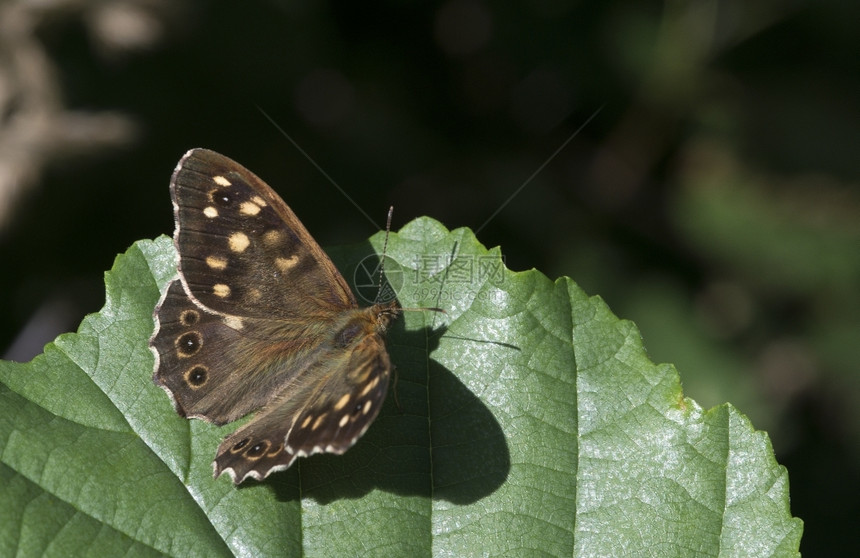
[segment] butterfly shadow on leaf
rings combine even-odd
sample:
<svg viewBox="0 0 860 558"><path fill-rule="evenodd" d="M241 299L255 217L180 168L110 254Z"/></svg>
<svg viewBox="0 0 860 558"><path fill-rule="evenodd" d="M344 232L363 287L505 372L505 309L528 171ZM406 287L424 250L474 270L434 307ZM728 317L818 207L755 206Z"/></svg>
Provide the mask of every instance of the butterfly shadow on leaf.
<svg viewBox="0 0 860 558"><path fill-rule="evenodd" d="M360 498L375 489L406 496L423 496L459 504L471 503L491 494L501 486L510 472L510 454L502 428L490 409L450 370L431 357L447 328L427 326L419 329L407 329L405 323L413 321L402 316L390 326L387 338L388 351L396 371L380 414L364 436L344 455L323 454L300 460L284 473L273 475L264 482L272 487L280 500L294 500L300 497L310 497L323 504L340 499ZM331 254L337 266L349 278L358 263L335 252ZM369 244L360 250L350 249L346 254L373 252ZM432 320L437 314L424 312L428 322L444 322L445 318Z"/></svg>

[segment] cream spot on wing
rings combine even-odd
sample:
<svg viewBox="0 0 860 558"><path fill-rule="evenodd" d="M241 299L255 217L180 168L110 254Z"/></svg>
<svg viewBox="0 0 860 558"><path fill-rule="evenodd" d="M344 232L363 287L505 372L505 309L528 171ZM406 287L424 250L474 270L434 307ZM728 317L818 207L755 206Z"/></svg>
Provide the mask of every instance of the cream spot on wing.
<svg viewBox="0 0 860 558"><path fill-rule="evenodd" d="M299 258L296 254L288 258L279 257L275 259L275 264L283 273L294 267L299 260Z"/></svg>
<svg viewBox="0 0 860 558"><path fill-rule="evenodd" d="M230 236L228 241L230 249L234 252L240 253L244 251L250 245L250 241L248 237L245 233L241 232L235 232Z"/></svg>
<svg viewBox="0 0 860 558"><path fill-rule="evenodd" d="M219 283L213 286L213 294L221 298L225 298L229 296L231 292L231 290L228 285Z"/></svg>
<svg viewBox="0 0 860 558"><path fill-rule="evenodd" d="M213 269L218 270L224 270L227 265L227 259L222 257L214 256L208 256L205 261L208 266Z"/></svg>
<svg viewBox="0 0 860 558"><path fill-rule="evenodd" d="M235 330L241 330L244 326L244 322L239 316L225 315L222 320L225 325Z"/></svg>
<svg viewBox="0 0 860 558"><path fill-rule="evenodd" d="M264 199L259 196L255 196L251 198L251 201L261 207L265 207L268 205L267 204Z"/></svg>
<svg viewBox="0 0 860 558"><path fill-rule="evenodd" d="M215 207L211 206L207 206L203 211L204 215L209 218L215 218L219 216L218 211Z"/></svg>
<svg viewBox="0 0 860 558"><path fill-rule="evenodd" d="M284 237L283 231L274 229L268 231L263 234L262 239L265 244L270 247L276 246L281 243Z"/></svg>
<svg viewBox="0 0 860 558"><path fill-rule="evenodd" d="M341 410L349 401L351 398L351 394L347 393L340 398L335 405L334 408L337 411Z"/></svg>
<svg viewBox="0 0 860 558"><path fill-rule="evenodd" d="M307 416L300 426L303 429L307 427L313 418L313 415L307 415Z"/></svg>
<svg viewBox="0 0 860 558"><path fill-rule="evenodd" d="M368 393L378 384L379 380L379 375L372 380L372 381L368 383L359 395L361 397L365 396Z"/></svg>
<svg viewBox="0 0 860 558"><path fill-rule="evenodd" d="M360 384L365 382L370 376L373 369L369 366L365 366L352 372L350 372L350 376L355 383Z"/></svg>
<svg viewBox="0 0 860 558"><path fill-rule="evenodd" d="M369 412L372 406L372 400L368 400L365 404L362 410L362 414L367 415Z"/></svg>
<svg viewBox="0 0 860 558"><path fill-rule="evenodd" d="M252 216L259 214L261 210L261 206L257 204L250 201L240 203L240 211L243 215Z"/></svg>
<svg viewBox="0 0 860 558"><path fill-rule="evenodd" d="M349 419L350 418L348 414L344 414L346 415L343 415L339 422L339 427L343 427L348 423Z"/></svg>
<svg viewBox="0 0 860 558"><path fill-rule="evenodd" d="M326 417L328 413L324 413L320 415L319 415L315 421L311 428L311 430L316 430L322 423Z"/></svg>
<svg viewBox="0 0 860 558"><path fill-rule="evenodd" d="M213 177L213 181L217 184L221 186L231 186L232 184L228 179L223 176L219 175L217 175Z"/></svg>
<svg viewBox="0 0 860 558"><path fill-rule="evenodd" d="M260 290L257 288L253 287L248 290L248 298L252 301L257 301L261 299L262 298L262 294Z"/></svg>

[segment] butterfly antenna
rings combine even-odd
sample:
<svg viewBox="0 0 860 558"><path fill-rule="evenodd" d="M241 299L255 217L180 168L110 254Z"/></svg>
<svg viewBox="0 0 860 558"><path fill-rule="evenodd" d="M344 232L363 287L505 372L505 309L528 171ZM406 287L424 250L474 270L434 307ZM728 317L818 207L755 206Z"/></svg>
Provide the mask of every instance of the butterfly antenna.
<svg viewBox="0 0 860 558"><path fill-rule="evenodd" d="M386 253L394 207L392 205L389 209L386 225L386 232L383 247L382 256L380 261L379 274L379 288L376 299L378 303L382 294L384 275L384 266Z"/></svg>
<svg viewBox="0 0 860 558"><path fill-rule="evenodd" d="M380 272L379 279L379 288L376 300L379 301L383 290L384 270L384 265L391 225L394 207L391 206L388 213L386 225L386 233L384 241L382 255L379 268ZM447 313L444 309L436 307L422 307L418 308L400 308L399 311L432 311L447 314Z"/></svg>

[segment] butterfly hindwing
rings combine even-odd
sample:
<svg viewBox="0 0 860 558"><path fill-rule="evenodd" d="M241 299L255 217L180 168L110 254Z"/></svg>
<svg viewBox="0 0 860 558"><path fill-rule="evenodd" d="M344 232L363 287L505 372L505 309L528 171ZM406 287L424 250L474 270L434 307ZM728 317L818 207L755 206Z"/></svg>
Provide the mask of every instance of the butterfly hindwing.
<svg viewBox="0 0 860 558"><path fill-rule="evenodd" d="M366 430L379 413L386 394L391 371L391 364L381 335L369 332L353 341L352 350L338 354L331 353L327 359L320 359L313 370L309 370L305 381L298 379L291 387L258 413L253 420L226 438L219 447L214 466L215 476L227 472L237 484L249 476L261 480L276 471L288 468L296 458L324 452L340 454L349 449Z"/></svg>
<svg viewBox="0 0 860 558"><path fill-rule="evenodd" d="M154 377L155 383L168 392L178 413L183 416L201 418L219 425L235 420L264 405L271 399L273 393L284 381L276 375L249 368L250 360L242 358L242 348L249 345L246 335L256 326L259 333L259 325L256 321L211 313L194 304L184 290L180 280L174 280L168 287L155 312L157 326L150 343L157 355ZM248 371L244 374L236 373L244 368ZM255 338L250 345L257 344Z"/></svg>

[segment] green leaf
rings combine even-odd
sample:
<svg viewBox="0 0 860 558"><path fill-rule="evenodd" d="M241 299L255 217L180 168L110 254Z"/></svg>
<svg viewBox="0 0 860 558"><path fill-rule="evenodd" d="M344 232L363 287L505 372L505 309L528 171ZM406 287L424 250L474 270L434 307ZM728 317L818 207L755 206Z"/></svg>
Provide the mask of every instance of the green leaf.
<svg viewBox="0 0 860 558"><path fill-rule="evenodd" d="M553 282L535 270L517 273L504 269L499 250L485 250L467 229L449 231L426 217L411 223L390 238L385 269L404 306L441 306L448 312L408 311L389 334L389 349L398 372L395 397L388 397L380 417L356 446L342 456L320 455L298 461L290 470L235 489L227 478L211 479L211 462L220 439L231 430L176 416L166 395L152 383L151 314L160 292L175 273L173 246L168 238L137 242L106 275L107 301L101 312L86 317L77 333L62 335L29 364L0 362L0 555L337 556L511 555L582 556L797 556L803 522L790 516L787 471L776 463L768 438L728 403L705 412L682 393L675 368L649 362L634 324L616 318L598 297L589 297L566 277ZM334 251L333 256L347 279L361 285L367 256L381 249L381 233L365 244Z"/></svg>

